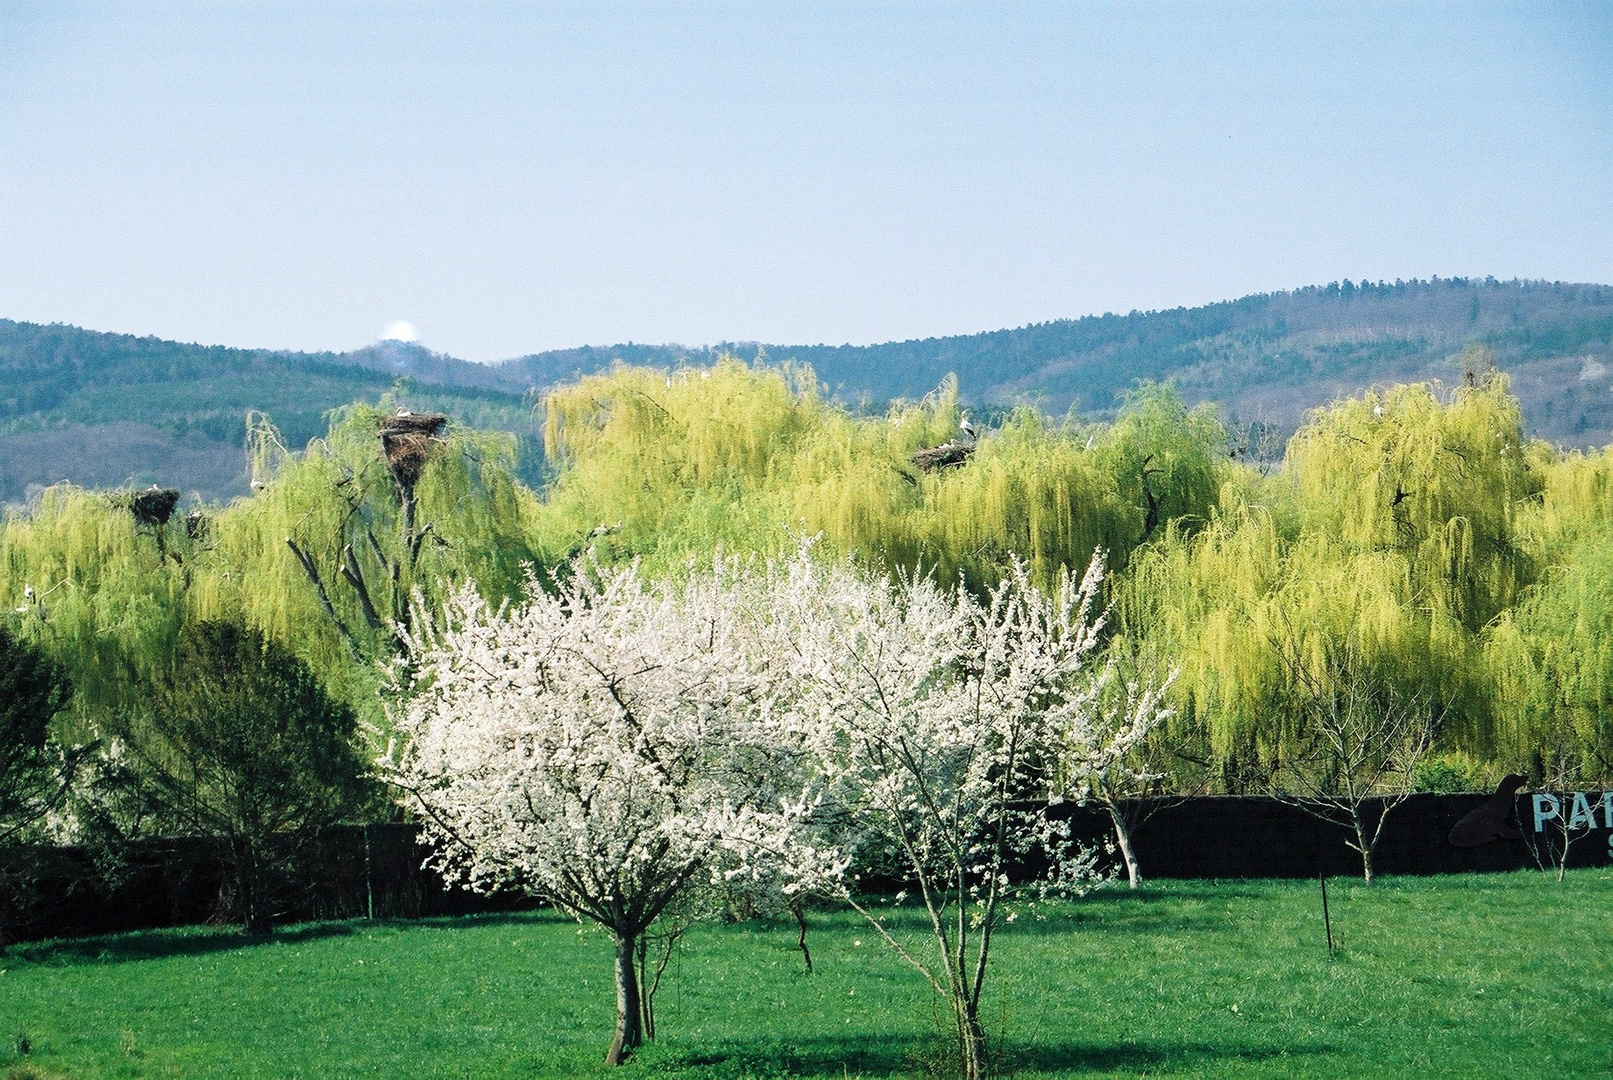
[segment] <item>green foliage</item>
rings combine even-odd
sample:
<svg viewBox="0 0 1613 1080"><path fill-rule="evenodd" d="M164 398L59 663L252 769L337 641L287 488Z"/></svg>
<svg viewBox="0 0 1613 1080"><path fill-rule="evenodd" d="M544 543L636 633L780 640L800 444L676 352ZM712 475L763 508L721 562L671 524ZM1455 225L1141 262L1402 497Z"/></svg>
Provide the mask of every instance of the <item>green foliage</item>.
<svg viewBox="0 0 1613 1080"><path fill-rule="evenodd" d="M1348 644L1357 661L1384 688L1428 687L1437 701L1448 700L1458 685L1462 652L1449 653L1411 589L1403 562L1388 553L1348 552L1324 532L1285 537L1277 528L1278 516L1261 508L1245 507L1230 515L1215 517L1197 537L1185 537L1175 529L1137 558L1117 597L1116 617L1123 633L1147 642L1158 654L1177 657L1181 670L1174 688L1182 711L1172 726L1183 738L1202 733L1216 758L1247 768L1279 760L1308 740L1300 704L1312 696L1304 682L1327 686L1333 677L1329 660Z"/></svg>
<svg viewBox="0 0 1613 1080"><path fill-rule="evenodd" d="M547 483L540 493L525 485L516 437L450 425L406 493L382 453L377 431L397 400L337 410L325 435L299 451L262 415L252 421L253 496L155 526L138 522L125 501L64 486L50 489L0 529L0 602L17 613L18 632L60 662L78 693L55 724L64 743L88 741L166 672L184 628L202 620L239 620L289 648L371 723L385 724L378 694L401 641L453 585L469 580L493 603L518 596L526 567L553 572L587 549L604 562L638 559L649 574L679 574L714 551L770 557L792 549L796 536L822 534L824 553L988 587L1017 556L1044 587L1100 549L1108 553L1117 645L1179 675L1167 744L1184 754L1182 768L1234 790L1259 785L1302 735L1290 656L1311 672L1347 641L1373 682L1400 697L1425 700L1445 718L1437 751L1466 754L1501 772L1519 771L1547 745L1569 749L1589 772L1606 776L1613 724L1613 452L1559 453L1524 436L1520 407L1481 349L1468 352L1459 389L1423 384L1377 389L1312 413L1270 475L1240 462L1220 420L1167 385L1137 384L1109 424L1053 420L1028 407L997 411L964 463L926 472L913 453L958 439L965 409L953 377L925 398L867 416L830 401L810 369L721 360L708 368L614 368L557 389L545 402Z"/></svg>
<svg viewBox="0 0 1613 1080"><path fill-rule="evenodd" d="M1131 395L1113 426L1052 425L1027 408L1015 411L965 467L923 478L921 512L909 515L910 528L918 534L914 562L932 565L944 576L960 573L980 588L1001 579L1014 555L1026 560L1040 586L1051 587L1061 570L1078 568L1096 549L1105 551L1111 568L1123 570L1134 548L1169 526L1191 533L1209 514L1229 470L1221 450L1226 434L1208 407L1189 410L1171 388L1145 384ZM877 522L861 543L874 547L893 529Z"/></svg>
<svg viewBox="0 0 1613 1080"><path fill-rule="evenodd" d="M181 519L156 527L139 525L125 500L64 486L48 489L28 514L11 514L0 534L0 603L18 613L21 632L40 643L64 668L76 691L64 735L74 741L90 737L96 715L126 703L166 664L173 653L184 618L190 555L195 551Z"/></svg>
<svg viewBox="0 0 1613 1080"><path fill-rule="evenodd" d="M1535 466L1545 477L1543 498L1523 516L1519 524L1527 545L1548 569L1485 633L1483 664L1492 677L1496 719L1483 750L1513 762L1515 770L1537 773L1540 758L1558 756L1573 763L1584 781L1613 778L1613 634L1613 454L1607 449L1591 453L1572 452Z"/></svg>
<svg viewBox="0 0 1613 1080"><path fill-rule="evenodd" d="M392 412L385 399L379 408L356 405L335 413L329 433L300 453L287 452L264 420L257 424L253 446L256 494L217 513L208 526L206 572L197 574L187 597L196 618L240 618L290 646L323 677L373 716L380 665L397 656L399 635L409 632L415 603L433 611L446 591L469 579L492 601L518 596L526 566L545 563L531 536L537 498L515 478L515 438L503 433L451 429L432 449L409 497L409 514L383 455L377 432L381 420Z"/></svg>
<svg viewBox="0 0 1613 1080"><path fill-rule="evenodd" d="M1092 468L1098 475L1113 477L1122 503L1142 513L1134 543L1141 543L1171 521L1188 532L1206 520L1217 502L1220 487L1226 478L1227 433L1213 406L1205 403L1189 409L1173 386L1143 383L1127 393L1116 421L1094 438Z"/></svg>
<svg viewBox="0 0 1613 1080"><path fill-rule="evenodd" d="M720 543L728 550L774 555L791 544L790 533L823 534L830 551L868 558L893 570L918 568L948 578L961 574L977 586L998 581L1015 553L1028 561L1038 582L1049 585L1063 568L1079 569L1102 547L1116 566L1148 535L1174 520L1184 529L1208 514L1225 475L1223 430L1208 408L1188 410L1168 387L1140 388L1111 428L1051 424L1030 409L1015 410L998 431L984 435L966 465L924 473L912 463L913 452L957 438L963 414L954 377L919 403L893 407L884 417L857 417L821 398L809 371L754 368L729 358L710 368L667 373L628 368L586 378L548 397L547 447L560 472L544 510L546 549L557 553L593 545L605 557L643 559L650 568L673 569Z"/></svg>
<svg viewBox="0 0 1613 1080"><path fill-rule="evenodd" d="M338 694L374 722L382 718L376 691L385 681L380 666L396 656L398 636L408 631L416 602L430 611L449 588L470 579L493 601L518 595L527 565L548 565L534 537L538 498L516 479L515 438L505 433L453 430L434 444L411 495L413 523L405 529L403 506L377 437L379 419L393 411L385 398L380 408L358 405L337 412L328 433L301 452L288 451L267 418L254 419L255 495L222 508L199 505L158 525L139 523L126 499L64 486L47 489L27 511L12 511L0 536L0 602L20 613L21 629L62 663L77 691L62 735L72 740L88 739L108 717L139 704L168 671L184 627L202 620L240 620L289 647ZM288 540L306 555L321 584L316 588ZM360 581L376 613L371 621L354 581Z"/></svg>
<svg viewBox="0 0 1613 1080"><path fill-rule="evenodd" d="M1613 778L1613 535L1582 539L1515 610L1506 614L1487 637L1484 661L1494 676L1499 718L1490 749L1522 763L1553 754L1572 758L1582 779Z"/></svg>
<svg viewBox="0 0 1613 1080"><path fill-rule="evenodd" d="M1417 764L1413 778L1415 790L1419 792L1440 793L1468 793L1493 791L1501 778L1499 771L1469 754L1458 752L1452 752L1427 758Z"/></svg>
<svg viewBox="0 0 1613 1080"><path fill-rule="evenodd" d="M168 683L155 689L141 744L133 750L154 767L168 795L165 804L183 831L205 834L265 836L308 829L341 820L364 794L365 761L355 743L357 721L353 709L329 696L310 670L285 647L249 629L226 622L201 622L187 628L181 638Z"/></svg>
<svg viewBox="0 0 1613 1080"><path fill-rule="evenodd" d="M48 741L50 722L72 692L61 669L40 648L16 636L4 622L0 622L0 847L31 830L62 796L71 771L71 757L57 751Z"/></svg>
<svg viewBox="0 0 1613 1080"><path fill-rule="evenodd" d="M752 368L731 360L706 369L683 369L670 374L652 369L622 368L557 389L547 397L546 447L560 473L548 494L542 525L544 549L560 557L594 544L604 557L643 558L649 568L670 569L719 543L735 550L773 552L788 543L772 497L804 440L820 429L832 412L817 399L810 373Z"/></svg>
<svg viewBox="0 0 1613 1080"><path fill-rule="evenodd" d="M1291 441L1282 475L1272 482L1223 491L1222 504L1197 536L1175 527L1137 561L1121 587L1117 615L1125 633L1155 642L1160 653L1181 656L1182 674L1176 685L1184 724L1204 727L1216 755L1240 771L1280 760L1304 740L1296 678L1326 680L1327 658L1347 645L1366 680L1401 698L1421 697L1444 720L1443 746L1485 754L1495 749L1492 674L1481 662L1481 635L1536 577L1540 561L1519 521L1535 515L1545 481L1545 452L1523 440L1520 414L1501 377L1442 396L1428 384L1375 391L1316 412Z"/></svg>
<svg viewBox="0 0 1613 1080"><path fill-rule="evenodd" d="M1521 505L1540 496L1544 478L1529 465L1521 413L1504 377L1497 376L1482 385L1460 388L1443 400L1436 385L1420 384L1375 391L1317 412L1291 441L1286 459L1309 530L1338 538L1349 553L1392 553L1404 559L1413 586L1438 615L1475 633L1510 604L1535 570L1519 543L1514 520Z"/></svg>
<svg viewBox="0 0 1613 1080"><path fill-rule="evenodd" d="M250 931L269 928L272 870L322 827L339 822L362 808L368 794L366 760L356 745L358 719L350 707L329 697L311 670L283 646L229 622L199 622L183 631L166 680L152 687L149 707L124 718L116 732L137 768L127 779L134 789L121 794L144 804L158 832L209 835L228 841L234 912Z"/></svg>

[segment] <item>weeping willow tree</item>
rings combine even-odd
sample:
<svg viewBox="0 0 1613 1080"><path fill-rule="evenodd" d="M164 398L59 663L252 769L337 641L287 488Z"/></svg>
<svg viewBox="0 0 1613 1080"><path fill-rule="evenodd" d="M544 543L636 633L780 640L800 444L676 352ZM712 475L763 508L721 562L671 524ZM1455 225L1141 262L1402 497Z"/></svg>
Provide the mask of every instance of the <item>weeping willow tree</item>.
<svg viewBox="0 0 1613 1080"><path fill-rule="evenodd" d="M1520 522L1520 529L1529 537L1528 541L1544 561L1555 564L1571 559L1574 547L1585 540L1605 538L1613 529L1613 447L1591 452L1571 451L1547 462L1543 469L1545 480L1542 498L1526 510Z"/></svg>
<svg viewBox="0 0 1613 1080"><path fill-rule="evenodd" d="M11 512L0 535L0 602L15 615L18 632L42 646L65 670L76 692L60 722L66 742L87 740L99 715L139 702L153 679L159 677L174 649L186 616L186 595L206 555L196 522L174 517L142 520L133 513L128 495L93 493L64 484L45 490L29 510Z"/></svg>
<svg viewBox="0 0 1613 1080"><path fill-rule="evenodd" d="M1137 392L1111 428L1052 423L1026 408L1014 413L957 466L928 471L914 464L915 452L955 440L964 417L954 377L920 402L896 405L883 417L858 417L822 399L809 370L758 368L728 359L711 368L664 372L622 367L557 390L547 400L546 444L561 472L546 501L543 537L549 551L595 549L604 558L640 558L649 569L671 569L721 543L727 550L774 554L791 545L790 532L822 535L829 551L860 556L888 568L918 569L983 585L999 580L1016 554L1045 585L1066 568L1084 566L1096 548L1108 551L1111 565L1123 565L1131 550L1172 521L1185 530L1207 516L1225 479L1224 432L1208 409L1187 410L1171 390L1151 386Z"/></svg>
<svg viewBox="0 0 1613 1080"><path fill-rule="evenodd" d="M52 489L0 532L0 600L17 610L21 631L63 660L78 691L69 723L141 700L143 686L164 678L182 627L198 620L236 619L288 646L338 695L374 719L380 665L396 657L418 609L467 579L492 601L518 595L526 566L559 567L587 548L604 561L638 559L648 573L676 573L721 545L731 553L780 554L800 535L822 534L825 552L987 587L1018 557L1043 586L1106 551L1117 605L1114 625L1141 654L1178 658L1173 745L1223 774L1227 787L1248 786L1296 746L1295 675L1321 671L1343 642L1378 684L1450 705L1444 745L1484 755L1519 753L1546 716L1575 716L1585 746L1599 745L1609 629L1598 623L1613 502L1613 469L1606 454L1561 458L1524 439L1517 405L1500 376L1485 375L1450 393L1428 385L1382 389L1317 411L1291 442L1284 467L1268 477L1228 459L1226 433L1209 407L1187 408L1170 387L1140 386L1106 427L1016 410L940 469L920 451L958 441L965 416L955 378L924 399L864 417L824 399L810 371L723 361L709 368L665 372L626 366L558 388L547 398L544 435L554 478L540 496L518 483L514 439L401 414L390 401L340 410L325 437L291 454L262 416L252 421L253 496L154 524L132 512L132 503L68 488Z"/></svg>
<svg viewBox="0 0 1613 1080"><path fill-rule="evenodd" d="M1524 764L1537 783L1554 773L1590 781L1613 779L1613 450L1588 454L1571 452L1548 468L1543 501L1526 523L1541 557L1550 564L1542 578L1491 629L1485 641L1485 664L1495 677L1495 721L1486 750Z"/></svg>
<svg viewBox="0 0 1613 1080"><path fill-rule="evenodd" d="M1290 443L1283 473L1262 484L1223 490L1222 506L1196 535L1174 526L1135 558L1117 601L1117 622L1123 632L1180 658L1178 732L1202 734L1230 789L1269 785L1274 770L1313 741L1308 704L1365 684L1397 701L1415 701L1441 721L1441 737L1451 749L1489 748L1492 688L1479 634L1512 604L1540 564L1520 523L1536 510L1548 454L1523 439L1519 411L1501 376L1445 396L1427 384L1381 390L1316 411ZM1334 660L1349 655L1347 674Z"/></svg>
<svg viewBox="0 0 1613 1080"><path fill-rule="evenodd" d="M268 420L258 417L251 434L254 495L218 513L209 527L206 573L197 575L187 599L196 619L238 619L288 646L344 696L371 714L380 665L399 655L418 606L434 611L444 591L470 581L492 601L518 596L526 570L549 565L533 537L537 497L516 480L515 439L507 434L450 429L431 416L410 427L385 400L380 407L353 405L335 414L328 434L297 454L285 452ZM401 466L396 440L400 431L413 442L404 448Z"/></svg>
<svg viewBox="0 0 1613 1080"><path fill-rule="evenodd" d="M403 478L382 437L396 426L397 411L384 401L380 407L356 405L335 414L329 433L300 454L285 451L267 418L254 417L251 438L254 495L225 507L197 507L188 514L143 515L137 497L91 493L67 486L48 489L28 510L11 513L0 536L0 600L15 613L20 631L62 662L76 691L62 733L71 740L127 727L148 711L153 688L183 677L172 664L183 627L202 620L238 620L292 649L336 693L372 719L379 716L374 691L381 681L379 666L398 654L398 642L409 630L416 600L431 610L443 590L471 580L491 601L516 596L528 567L550 565L533 536L538 498L515 479L515 439L502 433L432 429Z"/></svg>
<svg viewBox="0 0 1613 1080"><path fill-rule="evenodd" d="M1121 552L1147 541L1169 522L1188 532L1206 521L1218 503L1222 483L1253 477L1227 466L1229 436L1213 405L1206 402L1189 409L1172 386L1144 382L1127 394L1115 423L1092 438L1093 457L1088 466L1099 476L1110 477L1134 529L1110 549Z"/></svg>
<svg viewBox="0 0 1613 1080"><path fill-rule="evenodd" d="M1429 383L1378 390L1316 412L1290 442L1286 462L1309 530L1332 533L1350 551L1402 554L1425 601L1470 632L1477 633L1511 603L1536 572L1536 563L1521 544L1516 522L1521 508L1541 495L1549 450L1525 440L1520 407L1500 374L1445 394Z"/></svg>
<svg viewBox="0 0 1613 1080"><path fill-rule="evenodd" d="M1109 565L1122 573L1134 549L1169 525L1188 533L1208 518L1230 468L1220 452L1226 433L1208 409L1187 410L1172 388L1148 385L1131 395L1113 426L1050 422L1030 409L1018 409L996 433L982 441L966 467L923 477L909 509L892 521L870 518L865 533L848 538L851 545L877 548L883 536L907 537L911 561L933 565L945 576L960 574L980 588L1002 579L1016 555L1045 588L1098 549L1106 552Z"/></svg>
<svg viewBox="0 0 1613 1080"><path fill-rule="evenodd" d="M564 554L594 547L602 558L640 558L651 571L672 569L721 542L731 550L774 552L787 543L776 495L786 479L778 474L791 461L801 441L824 424L832 411L819 400L809 371L755 369L729 359L706 369L684 369L673 373L623 366L554 390L546 399L545 444L559 472L547 495L540 534L545 549Z"/></svg>
<svg viewBox="0 0 1613 1080"><path fill-rule="evenodd" d="M1365 672L1387 691L1410 696L1426 689L1430 701L1446 702L1461 693L1466 646L1460 634L1439 626L1418 598L1405 559L1392 552L1349 552L1326 534L1304 534L1289 540L1277 530L1277 517L1263 508L1245 507L1215 519L1194 538L1174 530L1137 556L1117 595L1116 614L1121 633L1177 659L1181 669L1175 684L1180 713L1169 730L1186 745L1197 745L1221 768L1226 788L1264 787L1274 769L1310 743L1307 703ZM1346 673L1334 662L1347 648L1352 663Z"/></svg>
<svg viewBox="0 0 1613 1080"><path fill-rule="evenodd" d="M1496 677L1497 717L1490 742L1491 752L1518 762L1536 783L1553 771L1590 780L1613 778L1613 542L1585 541L1565 564L1554 569L1518 608L1501 619L1486 640L1485 660Z"/></svg>

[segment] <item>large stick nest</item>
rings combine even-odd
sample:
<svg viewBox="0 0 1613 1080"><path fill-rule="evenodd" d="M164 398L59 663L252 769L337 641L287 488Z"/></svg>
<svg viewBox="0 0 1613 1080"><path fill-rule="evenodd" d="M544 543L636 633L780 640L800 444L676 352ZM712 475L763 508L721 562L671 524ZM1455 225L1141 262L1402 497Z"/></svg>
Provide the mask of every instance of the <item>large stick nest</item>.
<svg viewBox="0 0 1613 1080"><path fill-rule="evenodd" d="M974 442L950 441L937 447L920 449L911 455L911 459L916 466L923 471L935 471L964 464L977 447Z"/></svg>
<svg viewBox="0 0 1613 1080"><path fill-rule="evenodd" d="M447 425L447 418L444 414L401 411L395 415L381 418L378 425L384 455L395 481L404 488L412 489L417 482L434 450L445 442L442 435Z"/></svg>
<svg viewBox="0 0 1613 1080"><path fill-rule="evenodd" d="M128 508L139 525L155 528L164 527L171 517L180 497L179 491L171 489L160 489L154 485L145 491L130 494L126 496Z"/></svg>

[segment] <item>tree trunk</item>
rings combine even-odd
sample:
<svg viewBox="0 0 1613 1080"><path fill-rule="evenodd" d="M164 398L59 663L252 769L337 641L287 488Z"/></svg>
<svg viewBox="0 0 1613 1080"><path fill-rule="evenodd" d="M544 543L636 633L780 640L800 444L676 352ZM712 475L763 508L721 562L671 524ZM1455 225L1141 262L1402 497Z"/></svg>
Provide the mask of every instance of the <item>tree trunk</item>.
<svg viewBox="0 0 1613 1080"><path fill-rule="evenodd" d="M266 875L257 845L250 836L240 836L233 841L235 867L236 905L243 929L250 935L267 935L273 931L268 911Z"/></svg>
<svg viewBox="0 0 1613 1080"><path fill-rule="evenodd" d="M1130 834L1122 810L1111 802L1108 807L1128 876L1129 887L1133 889L1139 888L1141 881L1140 867L1132 845Z"/></svg>
<svg viewBox="0 0 1613 1080"><path fill-rule="evenodd" d="M804 913L803 903L797 902L790 907L798 923L799 932L798 937L798 947L803 955L806 969L809 974L813 972L813 965L807 942L808 925Z"/></svg>
<svg viewBox="0 0 1613 1080"><path fill-rule="evenodd" d="M1362 858L1364 883L1370 886L1374 881L1373 858L1373 844L1368 841L1365 834L1365 825L1358 808L1353 815L1354 826L1357 838L1357 846Z"/></svg>
<svg viewBox="0 0 1613 1080"><path fill-rule="evenodd" d="M959 1003L958 1023L960 1044L960 1073L963 1080L981 1080L989 1075L988 1049L986 1037L978 1017L978 1006L966 1000Z"/></svg>
<svg viewBox="0 0 1613 1080"><path fill-rule="evenodd" d="M638 982L636 961L637 955L637 936L618 932L616 936L615 969L617 992L618 1019L615 1037L605 1060L607 1064L622 1065L642 1041L640 988Z"/></svg>

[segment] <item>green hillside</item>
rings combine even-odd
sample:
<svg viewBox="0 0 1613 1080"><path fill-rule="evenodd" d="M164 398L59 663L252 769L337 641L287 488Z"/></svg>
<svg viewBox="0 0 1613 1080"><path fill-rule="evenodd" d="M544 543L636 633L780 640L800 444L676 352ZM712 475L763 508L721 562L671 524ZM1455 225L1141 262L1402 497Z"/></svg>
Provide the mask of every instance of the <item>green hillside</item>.
<svg viewBox="0 0 1613 1080"><path fill-rule="evenodd" d="M1613 438L1613 286L1465 279L1388 283L1341 283L1252 296L1196 308L1088 317L970 335L863 346L724 344L706 347L630 344L543 352L493 365L475 364L392 341L342 354L230 349L0 320L0 501L22 500L30 488L64 479L91 486L157 482L222 498L245 490L241 442L247 410L267 412L294 446L323 431L327 409L394 391L403 405L444 411L465 424L522 432L527 471L541 471L531 411L537 391L622 360L637 364L707 363L722 353L810 364L834 395L875 408L894 398L917 398L956 371L964 398L978 406L1029 401L1051 413L1112 414L1118 396L1138 379L1175 380L1188 401L1214 400L1236 419L1291 431L1307 410L1374 383L1463 377L1458 355L1468 343L1486 344L1507 371L1533 434L1567 445L1601 445Z"/></svg>
<svg viewBox="0 0 1613 1080"><path fill-rule="evenodd" d="M327 429L327 411L357 400L374 401L390 391L407 407L443 411L472 426L521 432L534 449L529 405L487 366L435 355L415 346L388 341L354 353L301 353L212 347L0 320L0 501L17 501L32 487L67 479L91 488L155 482L220 498L246 492L242 447L248 411L269 413L288 445L301 446Z"/></svg>
<svg viewBox="0 0 1613 1080"><path fill-rule="evenodd" d="M1214 400L1240 419L1292 429L1309 409L1375 383L1435 379L1451 384L1463 376L1457 357L1468 343L1486 344L1509 374L1534 434L1556 442L1601 446L1613 435L1613 286L1461 279L1387 283L1345 282L1249 297L1195 308L1088 317L970 335L863 346L729 344L699 351L637 346L544 353L508 363L538 385L606 365L614 354L636 363L670 363L684 357L700 362L718 351L806 362L843 398L881 400L922 395L950 371L959 374L965 398L978 402L1030 402L1060 414L1073 404L1085 414L1111 415L1119 395L1138 379L1175 380L1188 401Z"/></svg>

